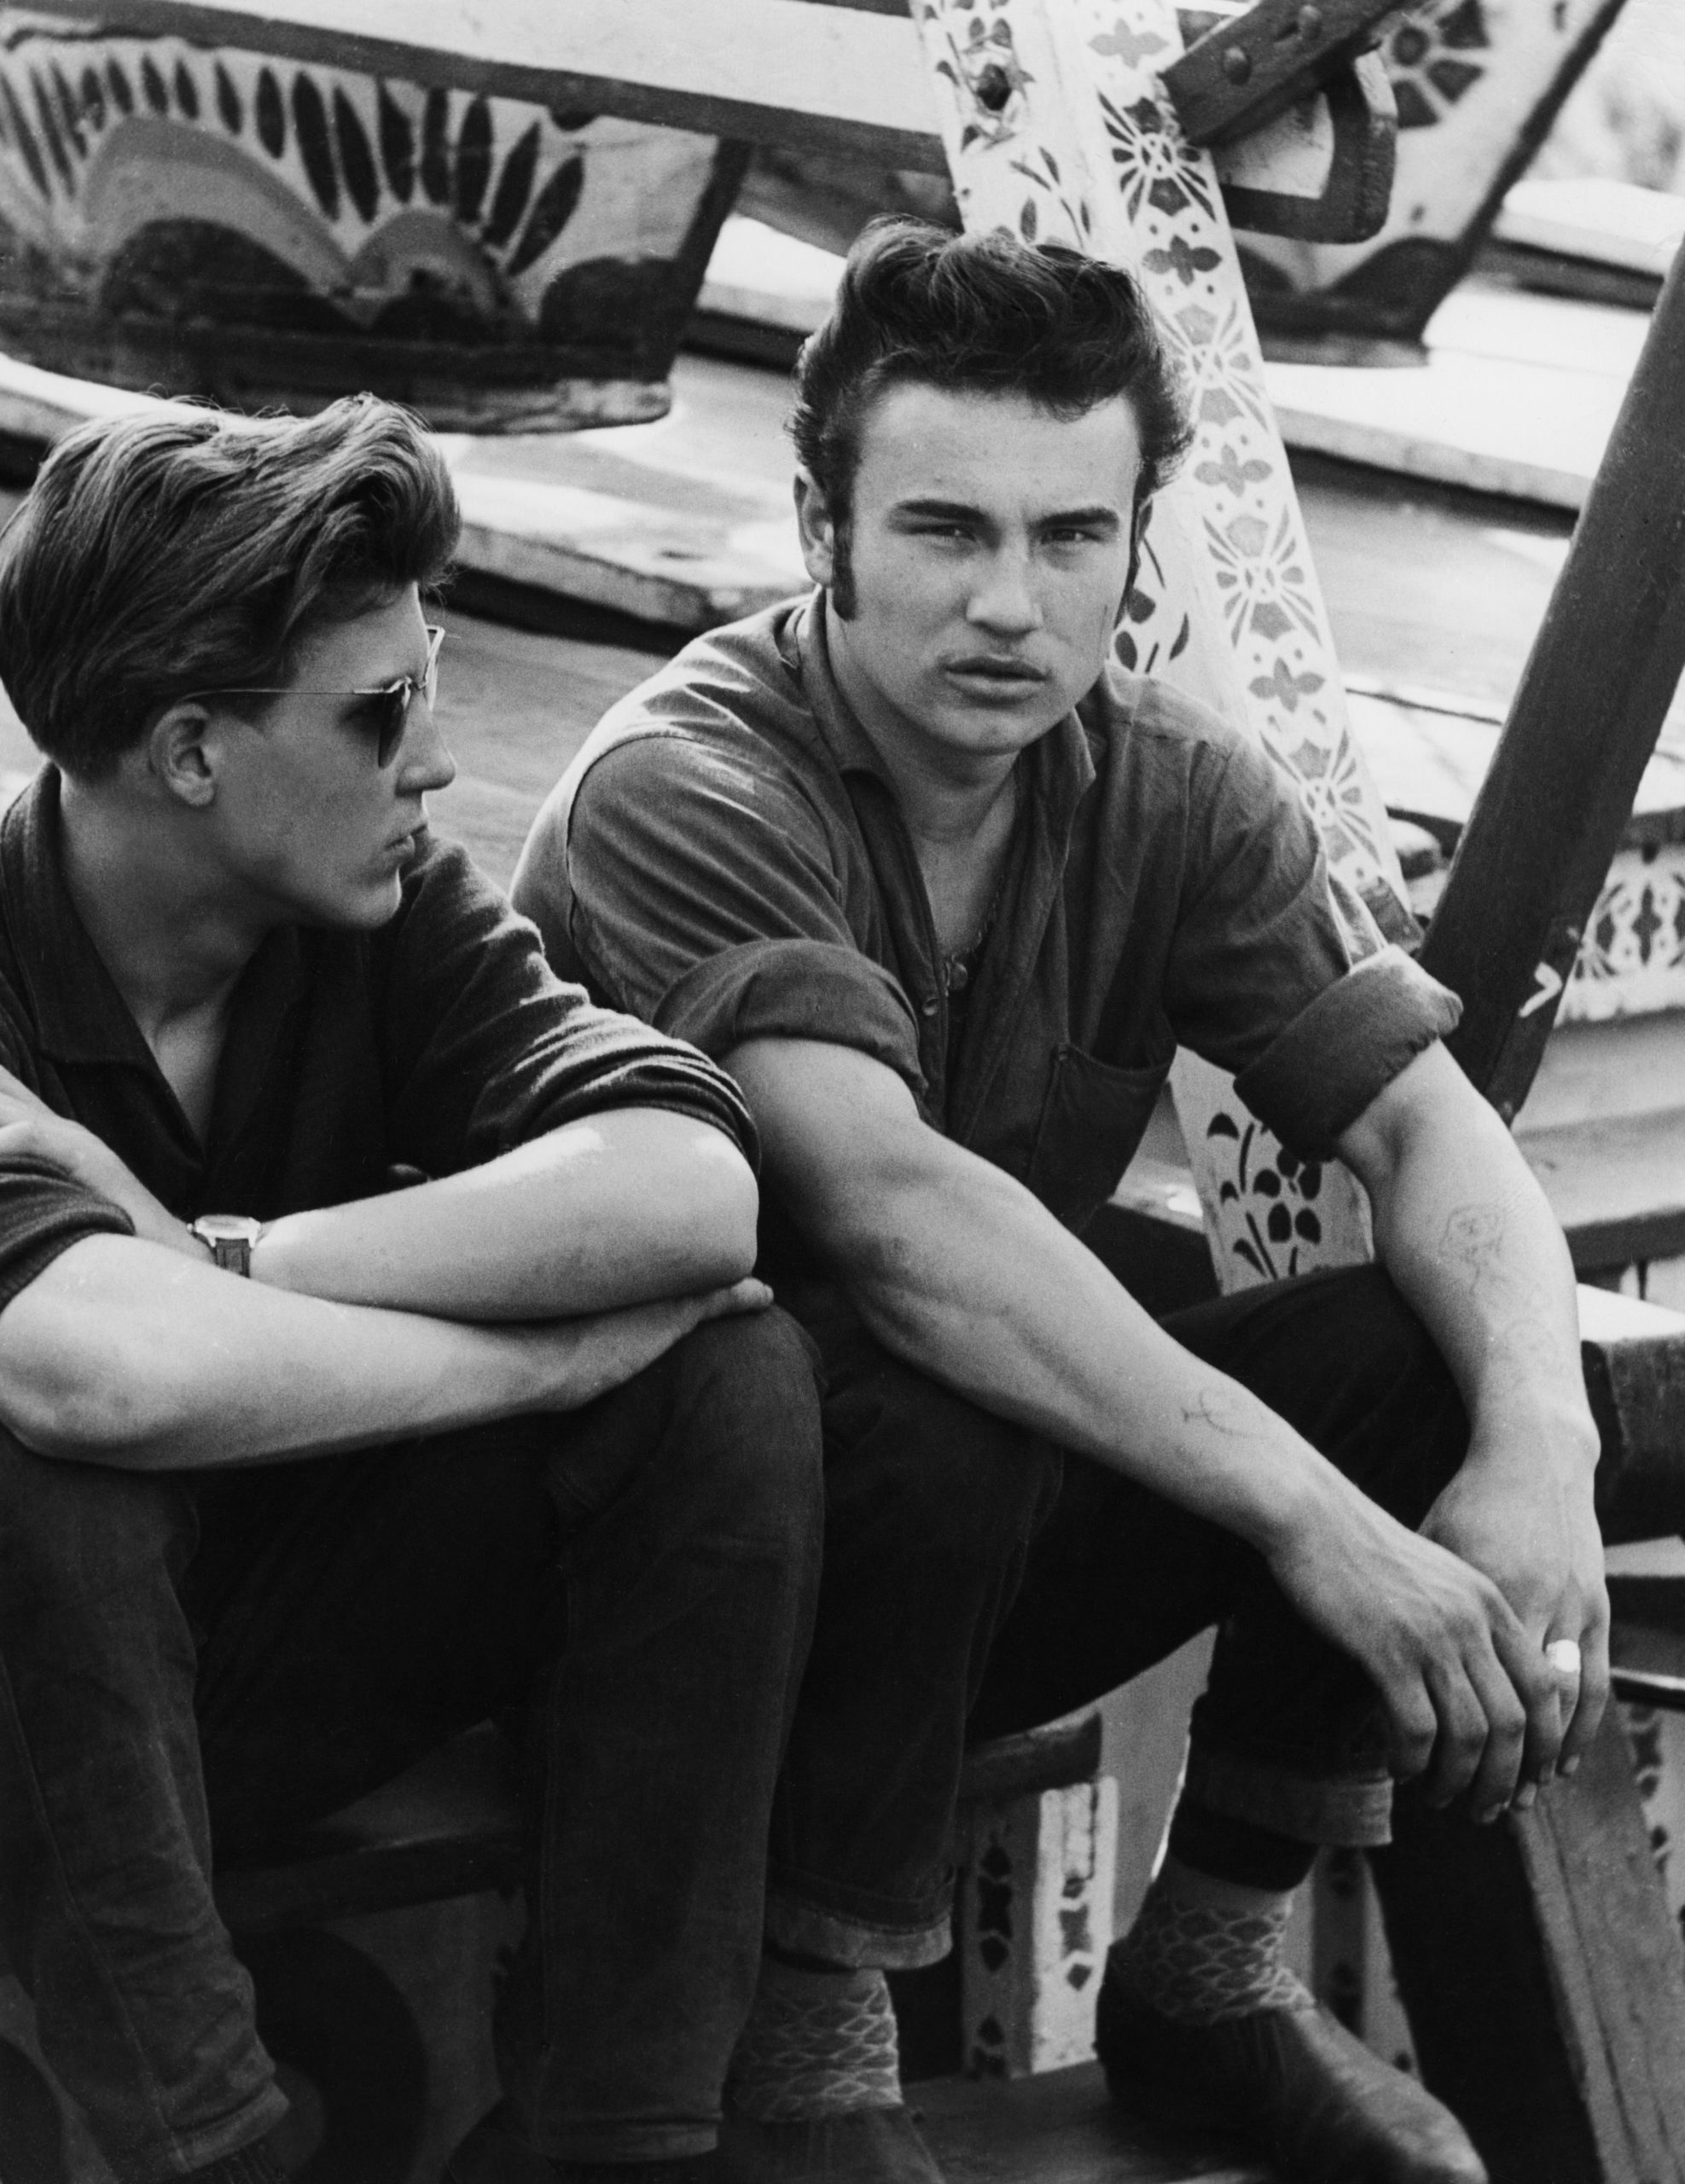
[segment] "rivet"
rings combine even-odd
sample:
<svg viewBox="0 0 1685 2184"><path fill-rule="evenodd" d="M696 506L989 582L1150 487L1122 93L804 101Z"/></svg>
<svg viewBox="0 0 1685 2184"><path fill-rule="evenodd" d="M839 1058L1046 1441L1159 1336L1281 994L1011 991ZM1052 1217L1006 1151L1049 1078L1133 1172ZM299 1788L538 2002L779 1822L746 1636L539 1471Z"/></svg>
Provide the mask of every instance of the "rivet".
<svg viewBox="0 0 1685 2184"><path fill-rule="evenodd" d="M1231 84L1242 86L1249 80L1252 72L1252 58L1243 47L1236 45L1225 49L1222 58L1223 73Z"/></svg>
<svg viewBox="0 0 1685 2184"><path fill-rule="evenodd" d="M1324 24L1322 10L1317 6L1306 4L1299 9L1297 18L1297 26L1300 41L1306 45L1315 44L1320 41L1323 34Z"/></svg>

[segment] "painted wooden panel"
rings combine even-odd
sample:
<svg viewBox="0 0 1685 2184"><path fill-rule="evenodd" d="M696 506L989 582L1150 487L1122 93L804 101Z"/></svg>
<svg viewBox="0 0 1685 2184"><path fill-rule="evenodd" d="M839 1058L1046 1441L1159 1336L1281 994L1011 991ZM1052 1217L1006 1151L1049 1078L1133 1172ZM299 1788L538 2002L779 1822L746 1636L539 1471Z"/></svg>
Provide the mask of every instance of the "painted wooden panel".
<svg viewBox="0 0 1685 2184"><path fill-rule="evenodd" d="M1438 303L1467 269L1508 188L1531 160L1555 112L1622 8L1623 0L1419 0L1392 20L1380 49L1398 109L1399 133L1393 200L1386 223L1371 241L1354 246L1323 246L1247 235L1242 246L1261 322L1274 336L1348 334L1416 340Z"/></svg>
<svg viewBox="0 0 1685 2184"><path fill-rule="evenodd" d="M416 405L437 425L485 431L625 421L661 415L668 402L665 376L745 157L708 137L329 65L290 65L228 45L207 48L176 36L126 37L0 8L0 339L15 356L80 376L257 406L277 399L303 409L369 385Z"/></svg>

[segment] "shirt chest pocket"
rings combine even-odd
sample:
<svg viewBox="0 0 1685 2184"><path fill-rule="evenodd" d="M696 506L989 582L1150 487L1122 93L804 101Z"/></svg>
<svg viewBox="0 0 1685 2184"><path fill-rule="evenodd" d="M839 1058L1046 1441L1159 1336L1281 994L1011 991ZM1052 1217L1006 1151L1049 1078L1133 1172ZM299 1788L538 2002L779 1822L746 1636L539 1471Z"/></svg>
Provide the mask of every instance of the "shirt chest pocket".
<svg viewBox="0 0 1685 2184"><path fill-rule="evenodd" d="M1113 1192L1137 1147L1169 1071L1171 1056L1155 1065L1126 1069L1104 1063L1066 1043L1055 1048L1052 1075L1041 1113L1027 1182L1033 1194L1067 1227L1079 1233Z"/></svg>

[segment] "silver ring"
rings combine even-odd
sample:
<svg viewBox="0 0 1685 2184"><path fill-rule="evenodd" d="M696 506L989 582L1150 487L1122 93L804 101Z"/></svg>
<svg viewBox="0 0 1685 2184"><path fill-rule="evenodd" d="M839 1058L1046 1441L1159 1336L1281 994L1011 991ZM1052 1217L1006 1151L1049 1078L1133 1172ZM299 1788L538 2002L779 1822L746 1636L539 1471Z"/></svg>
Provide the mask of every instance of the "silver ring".
<svg viewBox="0 0 1685 2184"><path fill-rule="evenodd" d="M1582 1669L1582 1654L1580 1646L1573 1640L1563 1638L1551 1642L1544 1647L1545 1658L1551 1669L1566 1678L1579 1678Z"/></svg>

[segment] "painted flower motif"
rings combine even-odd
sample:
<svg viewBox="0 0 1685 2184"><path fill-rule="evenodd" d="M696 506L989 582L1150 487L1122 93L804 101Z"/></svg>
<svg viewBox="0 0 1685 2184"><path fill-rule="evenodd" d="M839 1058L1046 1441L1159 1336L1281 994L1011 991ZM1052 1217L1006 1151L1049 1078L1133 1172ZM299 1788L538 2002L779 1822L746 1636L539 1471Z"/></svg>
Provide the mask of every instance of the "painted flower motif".
<svg viewBox="0 0 1685 2184"><path fill-rule="evenodd" d="M1217 1199L1234 1230L1229 1240L1234 1252L1259 1280L1289 1278L1300 1271L1302 1248L1314 1249L1322 1241L1322 1221L1312 1205L1321 1194L1323 1172L1319 1163L1301 1161L1287 1152L1253 1119L1240 1119L1219 1109L1206 1125L1207 1141L1226 1141L1231 1171L1218 1188Z"/></svg>
<svg viewBox="0 0 1685 2184"><path fill-rule="evenodd" d="M1481 0L1436 0L1397 22L1383 47L1383 58L1395 95L1401 128L1435 126L1486 73L1486 64L1469 56L1491 47Z"/></svg>
<svg viewBox="0 0 1685 2184"><path fill-rule="evenodd" d="M1221 526L1206 515L1205 529L1219 597L1223 601L1230 640L1238 646L1251 633L1274 645L1293 633L1316 641L1319 627L1306 570L1299 559L1299 541L1289 512L1283 509L1272 532L1267 522L1257 515L1241 513ZM1240 470L1242 479L1257 467L1254 462Z"/></svg>
<svg viewBox="0 0 1685 2184"><path fill-rule="evenodd" d="M1196 426L1223 432L1245 415L1261 429L1269 431L1270 419L1261 380L1253 365L1249 323L1243 322L1239 305L1231 301L1221 318L1204 304L1191 301L1173 313L1170 322L1181 342Z"/></svg>
<svg viewBox="0 0 1685 2184"><path fill-rule="evenodd" d="M1130 220L1137 219L1147 203L1170 218L1191 208L1210 218L1215 218L1211 194L1198 159L1169 123L1167 114L1152 98L1143 97L1121 108L1101 92L1098 102L1125 206ZM1185 251L1188 247L1179 234L1175 239Z"/></svg>
<svg viewBox="0 0 1685 2184"><path fill-rule="evenodd" d="M1287 764L1297 776L1307 806L1322 834L1331 863L1357 857L1378 872L1383 859L1370 816L1369 803L1349 733L1344 731L1333 748L1310 739L1283 752Z"/></svg>
<svg viewBox="0 0 1685 2184"><path fill-rule="evenodd" d="M957 0L951 15L968 17L962 32L942 24L947 54L935 63L935 72L952 84L966 114L959 148L962 152L981 144L1002 144L1019 134L1023 125L1024 92L1035 80L1018 58L1009 18L997 11L991 22L973 0ZM925 20L931 20L941 13L938 8L926 7Z"/></svg>
<svg viewBox="0 0 1685 2184"><path fill-rule="evenodd" d="M1676 851L1669 857L1653 847L1642 852L1635 869L1622 857L1610 876L1590 920L1573 976L1578 979L1601 982L1675 969L1685 964L1685 862Z"/></svg>

